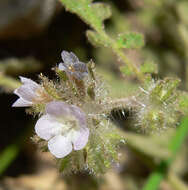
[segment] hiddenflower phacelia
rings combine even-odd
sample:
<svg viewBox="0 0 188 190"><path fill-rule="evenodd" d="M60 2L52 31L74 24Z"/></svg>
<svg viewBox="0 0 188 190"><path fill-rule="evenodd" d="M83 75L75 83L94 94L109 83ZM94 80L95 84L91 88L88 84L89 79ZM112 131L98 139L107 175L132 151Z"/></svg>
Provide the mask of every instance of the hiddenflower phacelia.
<svg viewBox="0 0 188 190"><path fill-rule="evenodd" d="M78 107L73 105L69 105L63 102L59 101L52 101L46 105L46 114L41 117L37 122L35 126L35 130L38 136L43 139L48 141L48 148L51 153L56 157L58 158L62 158L69 154L72 150L72 149L76 150L80 150L81 149L87 144L89 135L89 130L87 127L86 120L86 116L84 112Z"/></svg>
<svg viewBox="0 0 188 190"><path fill-rule="evenodd" d="M69 154L73 150L79 150L84 148L88 141L89 133L89 129L87 128L86 115L80 108L74 105L70 105L62 101L56 101L52 99L42 86L38 84L30 79L24 77L20 77L21 81L24 84L13 92L20 97L12 106L15 107L26 107L31 106L34 104L45 104L45 111L43 116L39 118L35 126L35 130L37 135L42 139L48 141L48 149L54 156L58 158L62 158ZM64 62L59 64L59 69L65 71L67 75L70 79L74 79L81 80L88 74L88 70L86 65L78 60L78 59L74 54L63 51L62 54L62 58Z"/></svg>
<svg viewBox="0 0 188 190"><path fill-rule="evenodd" d="M58 69L66 72L67 76L71 78L78 79L76 80L81 80L86 76L88 75L88 69L85 63L79 61L79 60L75 54L71 52L70 53L66 51L62 51L61 55L62 59L64 62L59 63Z"/></svg>
<svg viewBox="0 0 188 190"><path fill-rule="evenodd" d="M34 105L32 104L43 103L51 101L51 98L45 91L41 86L32 80L24 77L20 77L20 79L23 84L23 85L15 90L14 93L15 94L19 96L19 99L11 106L16 107L26 107Z"/></svg>
<svg viewBox="0 0 188 190"><path fill-rule="evenodd" d="M54 80L51 80L41 74L40 76L41 82L38 84L30 79L22 77L20 77L22 85L13 92L20 97L13 105L15 107L32 107L27 109L27 113L33 114L35 116L40 116L35 126L35 131L36 135L33 139L34 142L39 144L40 148L49 152L57 158L59 167L64 173L77 172L77 171L88 170L96 174L107 170L112 164L118 160L118 155L117 150L118 146L122 141L122 137L110 121L108 117L113 107L112 102L106 95L106 90L103 86L103 83L95 73L92 63L86 64L82 62L71 52L62 51L61 55L63 60L55 69L57 76Z"/></svg>

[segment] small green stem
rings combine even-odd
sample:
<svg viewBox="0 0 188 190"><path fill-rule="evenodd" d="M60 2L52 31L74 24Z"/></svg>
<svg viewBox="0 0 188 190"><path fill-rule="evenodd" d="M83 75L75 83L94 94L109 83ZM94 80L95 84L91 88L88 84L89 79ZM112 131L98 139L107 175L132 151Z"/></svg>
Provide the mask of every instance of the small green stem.
<svg viewBox="0 0 188 190"><path fill-rule="evenodd" d="M20 147L19 145L15 143L16 144L11 144L6 147L4 151L0 153L0 164L1 162L0 169L0 176L2 175L5 170L6 172L6 170L9 166L15 159L19 153L20 151Z"/></svg>
<svg viewBox="0 0 188 190"><path fill-rule="evenodd" d="M137 78L142 82L144 82L145 77L144 76L139 70L136 66L137 65L135 65L131 62L130 61L125 55L119 48L116 48L116 44L114 42L114 45L112 47L113 50L116 54L127 66L132 72L136 74Z"/></svg>
<svg viewBox="0 0 188 190"><path fill-rule="evenodd" d="M132 72L136 74L137 78L142 82L144 82L145 78L145 76L141 73L143 72L140 72L137 66L129 60L122 50L118 48L116 42L109 36L108 35L105 31L101 32L103 31L96 31L99 33L97 34L101 36L101 39L105 40L107 45L108 43L109 45L112 50L121 60L122 61L123 61Z"/></svg>
<svg viewBox="0 0 188 190"><path fill-rule="evenodd" d="M160 183L164 177L165 175L165 171L164 173L165 167L163 163L161 163L157 168L150 176L146 184L143 189L144 190L158 190L160 185Z"/></svg>

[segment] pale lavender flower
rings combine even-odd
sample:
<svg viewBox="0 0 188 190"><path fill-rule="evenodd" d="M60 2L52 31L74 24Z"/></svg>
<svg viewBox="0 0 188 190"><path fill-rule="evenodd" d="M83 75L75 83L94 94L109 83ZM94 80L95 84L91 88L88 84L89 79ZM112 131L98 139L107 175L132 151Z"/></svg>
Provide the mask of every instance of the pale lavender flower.
<svg viewBox="0 0 188 190"><path fill-rule="evenodd" d="M20 79L23 84L23 85L15 90L14 93L15 94L19 96L19 99L15 102L13 103L12 107L27 107L32 105L33 104L38 103L47 102L51 99L50 98L45 92L41 86L32 80L24 77L20 77Z"/></svg>
<svg viewBox="0 0 188 190"><path fill-rule="evenodd" d="M79 60L75 54L71 52L70 53L66 51L62 51L61 55L62 59L64 62L59 63L59 67L58 65L59 70L65 71L68 76L71 77L75 78L76 79L81 80L86 76L88 75L88 69L85 63L79 61Z"/></svg>
<svg viewBox="0 0 188 190"><path fill-rule="evenodd" d="M89 129L87 128L86 117L85 113L78 107L73 105L69 105L61 101L52 101L46 105L46 112L37 122L35 126L35 130L37 135L41 138L48 141L48 148L51 153L56 157L58 158L62 158L69 154L73 149L75 150L79 150L84 148L88 141L89 133Z"/></svg>

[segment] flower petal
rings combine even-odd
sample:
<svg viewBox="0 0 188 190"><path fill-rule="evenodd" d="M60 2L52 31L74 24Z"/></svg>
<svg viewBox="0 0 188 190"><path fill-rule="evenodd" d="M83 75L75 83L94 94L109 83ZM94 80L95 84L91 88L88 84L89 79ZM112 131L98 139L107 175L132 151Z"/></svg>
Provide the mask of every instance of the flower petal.
<svg viewBox="0 0 188 190"><path fill-rule="evenodd" d="M79 80L84 80L82 79L88 75L89 74L85 72L83 73L78 71L71 74L75 77L73 78L75 78Z"/></svg>
<svg viewBox="0 0 188 190"><path fill-rule="evenodd" d="M72 139L74 150L79 150L84 148L88 141L89 133L89 129L87 128L82 128L78 131L75 131L73 137L72 135Z"/></svg>
<svg viewBox="0 0 188 190"><path fill-rule="evenodd" d="M26 78L21 76L19 77L21 81L23 84L27 84L31 86L35 86L37 88L40 86L34 81L28 78Z"/></svg>
<svg viewBox="0 0 188 190"><path fill-rule="evenodd" d="M63 126L63 124L58 122L55 118L48 114L44 115L43 115L37 122L35 126L35 131L38 136L43 139L48 140L53 137L57 135L61 134Z"/></svg>
<svg viewBox="0 0 188 190"><path fill-rule="evenodd" d="M71 106L72 112L72 113L76 118L79 122L81 128L82 127L87 127L86 116L86 114L78 107L74 105Z"/></svg>
<svg viewBox="0 0 188 190"><path fill-rule="evenodd" d="M62 158L69 154L72 150L72 145L68 138L64 137L66 136L59 135L54 137L50 140L49 139L48 146L49 150L54 156L58 158Z"/></svg>
<svg viewBox="0 0 188 190"><path fill-rule="evenodd" d="M70 53L66 51L62 51L61 55L62 59L66 64L69 63L69 64L74 63L79 61L77 57L74 53L70 52Z"/></svg>
<svg viewBox="0 0 188 190"><path fill-rule="evenodd" d="M40 89L40 85L37 84L37 83L30 79L24 77L20 77L20 79L23 84L23 85L14 91L14 93L20 97L21 97L26 100L32 102L32 98L33 100L36 96L35 90L36 91L39 87Z"/></svg>
<svg viewBox="0 0 188 190"><path fill-rule="evenodd" d="M67 69L64 65L63 63L59 63L58 68L59 70L66 71Z"/></svg>
<svg viewBox="0 0 188 190"><path fill-rule="evenodd" d="M36 97L36 93L35 92L37 88L26 84L24 85L23 85L14 91L14 95L15 94L24 99L25 100L32 102L32 100Z"/></svg>
<svg viewBox="0 0 188 190"><path fill-rule="evenodd" d="M80 71L82 73L86 72L87 73L88 73L88 69L85 63L80 61L74 64L74 68L76 71Z"/></svg>
<svg viewBox="0 0 188 190"><path fill-rule="evenodd" d="M21 98L19 98L19 99L15 101L12 105L12 107L27 107L32 105L32 102L30 102Z"/></svg>
<svg viewBox="0 0 188 190"><path fill-rule="evenodd" d="M46 113L51 115L55 117L61 117L59 116L65 117L71 115L71 110L70 105L67 104L67 103L60 101L53 101L49 103L46 106Z"/></svg>

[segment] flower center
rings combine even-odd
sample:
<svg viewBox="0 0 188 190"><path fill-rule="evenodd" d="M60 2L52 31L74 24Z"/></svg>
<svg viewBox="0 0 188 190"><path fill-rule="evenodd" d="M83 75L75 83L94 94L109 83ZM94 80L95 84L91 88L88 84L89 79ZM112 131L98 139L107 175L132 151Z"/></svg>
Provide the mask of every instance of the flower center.
<svg viewBox="0 0 188 190"><path fill-rule="evenodd" d="M68 66L68 68L71 72L75 72L75 70L73 66Z"/></svg>
<svg viewBox="0 0 188 190"><path fill-rule="evenodd" d="M36 96L32 101L32 102L39 103L43 103L50 102L52 99L51 98L45 91L41 86L40 88L36 89L35 93L36 95Z"/></svg>
<svg viewBox="0 0 188 190"><path fill-rule="evenodd" d="M64 119L62 121L62 118L59 122L63 123L62 124L61 135L65 136L66 135L67 135L73 131L77 130L78 128L78 121L74 118L68 118Z"/></svg>

